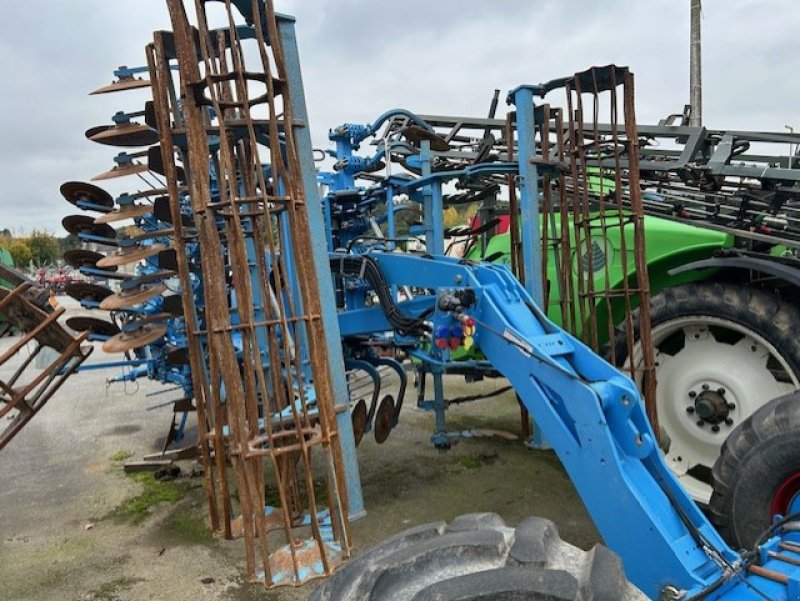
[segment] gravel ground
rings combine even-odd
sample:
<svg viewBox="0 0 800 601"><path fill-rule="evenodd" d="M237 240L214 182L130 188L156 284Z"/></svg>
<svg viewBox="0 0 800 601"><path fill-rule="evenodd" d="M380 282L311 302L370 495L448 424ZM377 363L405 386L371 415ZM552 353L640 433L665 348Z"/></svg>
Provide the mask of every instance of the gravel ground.
<svg viewBox="0 0 800 601"><path fill-rule="evenodd" d="M112 370L84 372L72 377L35 419L0 454L0 600L137 601L147 599L192 600L304 600L314 585L265 592L262 586L244 583L242 542L217 540L209 534L202 479L184 476L160 489L166 500L141 511L133 511L135 501L148 491L148 483L124 475L122 457L138 458L159 451L170 421L170 409L147 409L170 398L160 386L144 380L137 384L106 386L105 379L119 372ZM429 442L434 416L418 409L407 398L400 424L383 446L367 435L358 450L367 516L352 524L356 553L395 532L419 524L477 511L495 511L512 524L529 515L540 515L556 521L565 540L587 549L600 540L564 471L552 452L528 450L520 441L495 437L462 439L451 451L440 453ZM483 428L519 432L519 413L512 393L497 398L453 407L447 416L452 429ZM468 385L453 378L446 389L455 396L493 390L506 384L501 380ZM108 361L98 346L89 362ZM71 315L81 312L69 299L61 299ZM192 472L193 462L180 462L185 475ZM13 342L7 338L0 341L0 353Z"/></svg>

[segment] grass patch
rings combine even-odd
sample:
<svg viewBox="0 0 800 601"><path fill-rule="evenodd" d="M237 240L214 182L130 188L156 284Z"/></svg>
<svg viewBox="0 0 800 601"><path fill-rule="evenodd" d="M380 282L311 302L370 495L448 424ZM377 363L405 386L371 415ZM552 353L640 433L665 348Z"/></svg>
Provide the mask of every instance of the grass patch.
<svg viewBox="0 0 800 601"><path fill-rule="evenodd" d="M463 467L467 469L476 469L481 467L481 462L476 456L472 455L466 455L459 458L459 464Z"/></svg>
<svg viewBox="0 0 800 601"><path fill-rule="evenodd" d="M112 462L122 462L132 457L133 453L129 451L124 450L120 450L112 454L110 458Z"/></svg>
<svg viewBox="0 0 800 601"><path fill-rule="evenodd" d="M161 529L161 533L167 542L176 545L181 545L210 544L216 541L211 530L201 515L191 513L187 513L188 507L185 511L178 511L171 514L165 521Z"/></svg>
<svg viewBox="0 0 800 601"><path fill-rule="evenodd" d="M492 465L499 456L495 453L480 453L478 454L468 454L458 458L458 463L467 470L477 469L485 465Z"/></svg>
<svg viewBox="0 0 800 601"><path fill-rule="evenodd" d="M111 512L107 517L138 523L145 519L149 513L149 509L153 506L163 502L174 504L183 498L185 493L184 488L174 481L157 481L152 472L137 472L128 476L141 484L143 489L140 494L126 501Z"/></svg>
<svg viewBox="0 0 800 601"><path fill-rule="evenodd" d="M123 577L103 584L99 588L88 593L87 597L92 601L117 601L121 598L116 594L129 589L135 584L144 580L141 578L135 578Z"/></svg>

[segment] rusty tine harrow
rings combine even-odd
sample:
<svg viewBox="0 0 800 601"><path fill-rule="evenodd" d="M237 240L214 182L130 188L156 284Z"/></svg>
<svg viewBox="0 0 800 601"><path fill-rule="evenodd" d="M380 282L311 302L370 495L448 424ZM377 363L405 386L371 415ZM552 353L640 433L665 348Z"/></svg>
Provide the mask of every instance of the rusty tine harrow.
<svg viewBox="0 0 800 601"><path fill-rule="evenodd" d="M183 289L188 291L200 277L203 294L182 295L185 316L212 527L226 537L244 536L247 577L267 586L298 585L311 578L327 575L349 554L350 540L343 460L338 437L332 385L316 270L311 257L312 237L307 215L290 86L280 21L270 3L226 1L212 5L199 1L167 0L173 31L156 33L147 53L154 104L175 231L178 269ZM184 227L180 212L193 214L192 227ZM185 170L188 194L183 190L178 159ZM192 256L199 256L200 271L191 269Z"/></svg>
<svg viewBox="0 0 800 601"><path fill-rule="evenodd" d="M91 354L91 345L82 345L88 333L73 337L56 321L65 312L63 308L52 309L42 302L41 290L37 290L30 281L19 281L13 289L0 287L0 315L4 320L3 327L18 330L19 336L10 347L0 354L0 451L36 415L63 384ZM51 348L58 356L44 351Z"/></svg>

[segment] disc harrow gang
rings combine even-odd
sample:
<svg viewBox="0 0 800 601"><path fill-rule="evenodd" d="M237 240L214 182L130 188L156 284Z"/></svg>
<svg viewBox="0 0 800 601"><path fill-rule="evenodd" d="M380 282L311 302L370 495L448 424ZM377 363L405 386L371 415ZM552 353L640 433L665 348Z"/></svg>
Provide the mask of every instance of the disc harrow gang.
<svg viewBox="0 0 800 601"><path fill-rule="evenodd" d="M54 309L41 300L47 297L29 281L22 281L13 289L0 287L0 313L6 325L20 332L15 342L0 355L0 451L4 448L23 427L38 413L55 393L89 356L93 350L90 344L84 345L88 331L72 337L57 321L64 312L63 308Z"/></svg>

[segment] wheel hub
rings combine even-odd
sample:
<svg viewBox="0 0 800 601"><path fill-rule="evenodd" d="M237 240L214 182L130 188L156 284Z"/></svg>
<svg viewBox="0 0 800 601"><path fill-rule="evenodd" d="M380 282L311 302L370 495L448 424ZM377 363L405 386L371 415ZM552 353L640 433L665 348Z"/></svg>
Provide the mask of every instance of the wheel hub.
<svg viewBox="0 0 800 601"><path fill-rule="evenodd" d="M698 426L702 422L706 424L716 425L725 422L729 417L730 411L736 406L727 400L725 388L721 387L715 390L711 390L706 383L701 393L690 394L694 399L694 412L698 418Z"/></svg>
<svg viewBox="0 0 800 601"><path fill-rule="evenodd" d="M768 364L772 356L789 375L791 370L774 347L753 331L728 321L709 316L693 316L677 319L654 326L652 333L656 354L655 360L658 385L656 399L659 422L668 435L671 443L666 455L667 462L693 497L703 503L710 501L711 489L706 476L719 454L722 443L737 424L766 401L791 391L800 384L793 378L791 382L778 381ZM717 339L714 333L721 331L741 336L738 340ZM676 337L682 344L673 345Z"/></svg>

